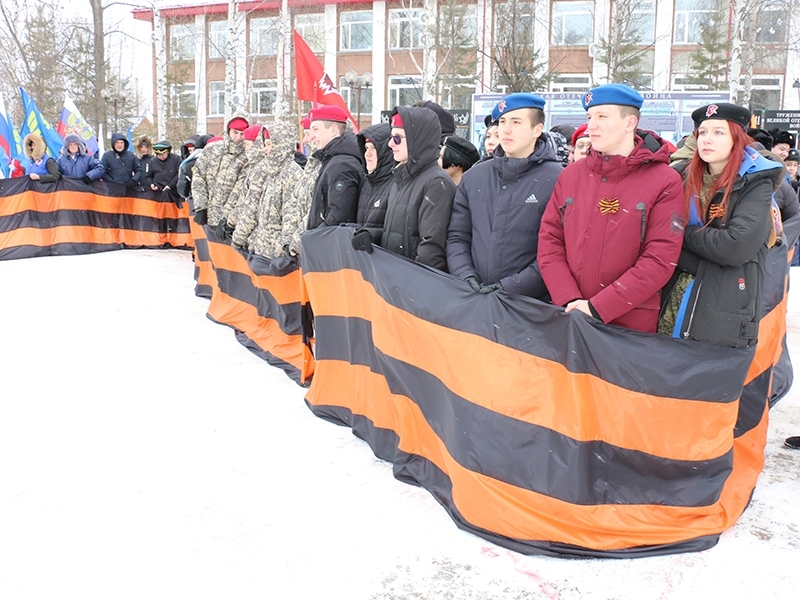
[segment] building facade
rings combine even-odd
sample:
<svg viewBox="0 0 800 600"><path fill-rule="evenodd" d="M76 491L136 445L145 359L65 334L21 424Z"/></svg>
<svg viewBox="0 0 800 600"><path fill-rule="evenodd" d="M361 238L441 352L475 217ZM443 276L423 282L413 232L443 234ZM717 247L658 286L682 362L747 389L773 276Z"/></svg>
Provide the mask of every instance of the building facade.
<svg viewBox="0 0 800 600"><path fill-rule="evenodd" d="M220 132L226 116L239 109L263 121L281 113L296 114L309 108L294 100L294 66L291 31L296 29L313 49L362 126L378 121L382 110L431 98L451 109L468 108L472 93L516 91L583 91L608 80L628 83L643 90L731 89L745 95L753 108L800 109L800 27L792 0L730 0L448 0L284 0L280 2L247 1L207 3L134 10L134 17L153 23L155 114L160 134L182 135L178 130ZM351 69L358 76L353 84L345 77Z"/></svg>

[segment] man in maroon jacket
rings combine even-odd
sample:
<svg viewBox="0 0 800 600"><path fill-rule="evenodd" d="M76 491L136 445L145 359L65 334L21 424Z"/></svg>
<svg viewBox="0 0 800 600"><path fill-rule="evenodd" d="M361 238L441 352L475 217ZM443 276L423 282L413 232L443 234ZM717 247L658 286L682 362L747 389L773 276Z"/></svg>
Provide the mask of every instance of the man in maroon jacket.
<svg viewBox="0 0 800 600"><path fill-rule="evenodd" d="M587 158L569 165L559 177L540 226L538 256L541 273L554 305L566 306L566 312L581 311L606 323L645 332L655 333L660 306L660 291L673 274L682 246L685 215L682 181L677 172L669 167L670 152L664 141L651 132L637 130L643 97L630 87L619 84L607 84L587 92L583 99L592 146Z"/></svg>

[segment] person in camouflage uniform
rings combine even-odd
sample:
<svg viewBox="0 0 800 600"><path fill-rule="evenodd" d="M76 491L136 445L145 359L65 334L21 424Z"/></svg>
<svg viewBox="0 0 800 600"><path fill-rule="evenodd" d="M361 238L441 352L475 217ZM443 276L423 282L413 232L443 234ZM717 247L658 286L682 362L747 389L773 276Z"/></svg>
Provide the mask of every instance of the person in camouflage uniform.
<svg viewBox="0 0 800 600"><path fill-rule="evenodd" d="M248 126L247 120L241 116L235 116L228 121L223 141L208 145L196 163L193 171L192 192L195 210L195 222L204 226L208 221L215 227L221 220L226 202L246 161L243 133Z"/></svg>
<svg viewBox="0 0 800 600"><path fill-rule="evenodd" d="M254 179L253 175L257 165L261 163L268 153L265 151L268 144L269 134L268 130L264 124L258 123L245 130L245 145L248 146L245 151L246 162L242 169L230 195L226 201L222 211L222 218L218 224L216 230L217 236L221 239L230 239L238 219L238 212L244 203L250 189L257 187L260 195L266 182L262 176Z"/></svg>
<svg viewBox="0 0 800 600"><path fill-rule="evenodd" d="M271 146L265 159L255 168L252 178L264 181L263 191L259 193L256 186L249 190L238 212L236 225L232 238L232 244L248 249L254 253L269 258L284 255L285 249L297 229L301 226L304 213L293 199L294 190L304 174L303 169L293 160L297 141L297 132L294 124L287 121L278 121L268 127Z"/></svg>

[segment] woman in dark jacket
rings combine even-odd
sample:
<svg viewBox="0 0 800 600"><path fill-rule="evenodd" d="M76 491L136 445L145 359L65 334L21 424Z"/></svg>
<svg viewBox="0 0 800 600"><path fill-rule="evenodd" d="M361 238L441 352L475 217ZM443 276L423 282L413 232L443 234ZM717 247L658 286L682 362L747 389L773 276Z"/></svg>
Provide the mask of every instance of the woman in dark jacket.
<svg viewBox="0 0 800 600"><path fill-rule="evenodd" d="M43 183L52 183L58 181L61 177L56 161L48 155L46 144L41 136L34 133L30 133L23 139L23 148L25 156L29 159L25 167L28 177L33 180L37 180Z"/></svg>
<svg viewBox="0 0 800 600"><path fill-rule="evenodd" d="M392 171L396 165L392 151L388 145L391 129L388 123L381 123L366 128L357 135L358 144L366 166L367 176L359 196L356 221L360 226L368 228L382 228L384 223L388 200L389 192L394 184Z"/></svg>
<svg viewBox="0 0 800 600"><path fill-rule="evenodd" d="M659 325L659 334L734 347L747 347L756 344L762 309L761 302L766 254L773 227L772 193L779 186L783 170L782 165L766 158L749 145L753 140L745 133L751 114L743 107L722 103L698 108L692 115L696 125L697 151L684 174L688 221L677 270L669 286Z"/></svg>

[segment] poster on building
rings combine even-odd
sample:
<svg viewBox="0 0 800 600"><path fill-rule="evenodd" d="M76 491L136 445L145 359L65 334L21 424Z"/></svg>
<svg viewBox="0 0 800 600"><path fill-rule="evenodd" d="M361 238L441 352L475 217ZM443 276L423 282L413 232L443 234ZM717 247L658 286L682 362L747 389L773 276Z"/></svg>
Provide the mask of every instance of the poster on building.
<svg viewBox="0 0 800 600"><path fill-rule="evenodd" d="M768 130L775 129L793 131L800 131L800 111L793 111L763 110L759 116L757 113L757 121L760 128Z"/></svg>
<svg viewBox="0 0 800 600"><path fill-rule="evenodd" d="M697 108L715 102L728 102L730 98L729 92L672 91L657 92L651 91L640 91L645 100L641 110L640 128L654 131L663 138L675 143L694 130L691 114ZM547 102L545 109L545 131L556 125L566 124L576 127L586 121L586 112L582 106L583 92L545 92L540 94ZM482 149L485 133L484 119L504 94L474 94L473 99L473 121L470 129L471 141Z"/></svg>

